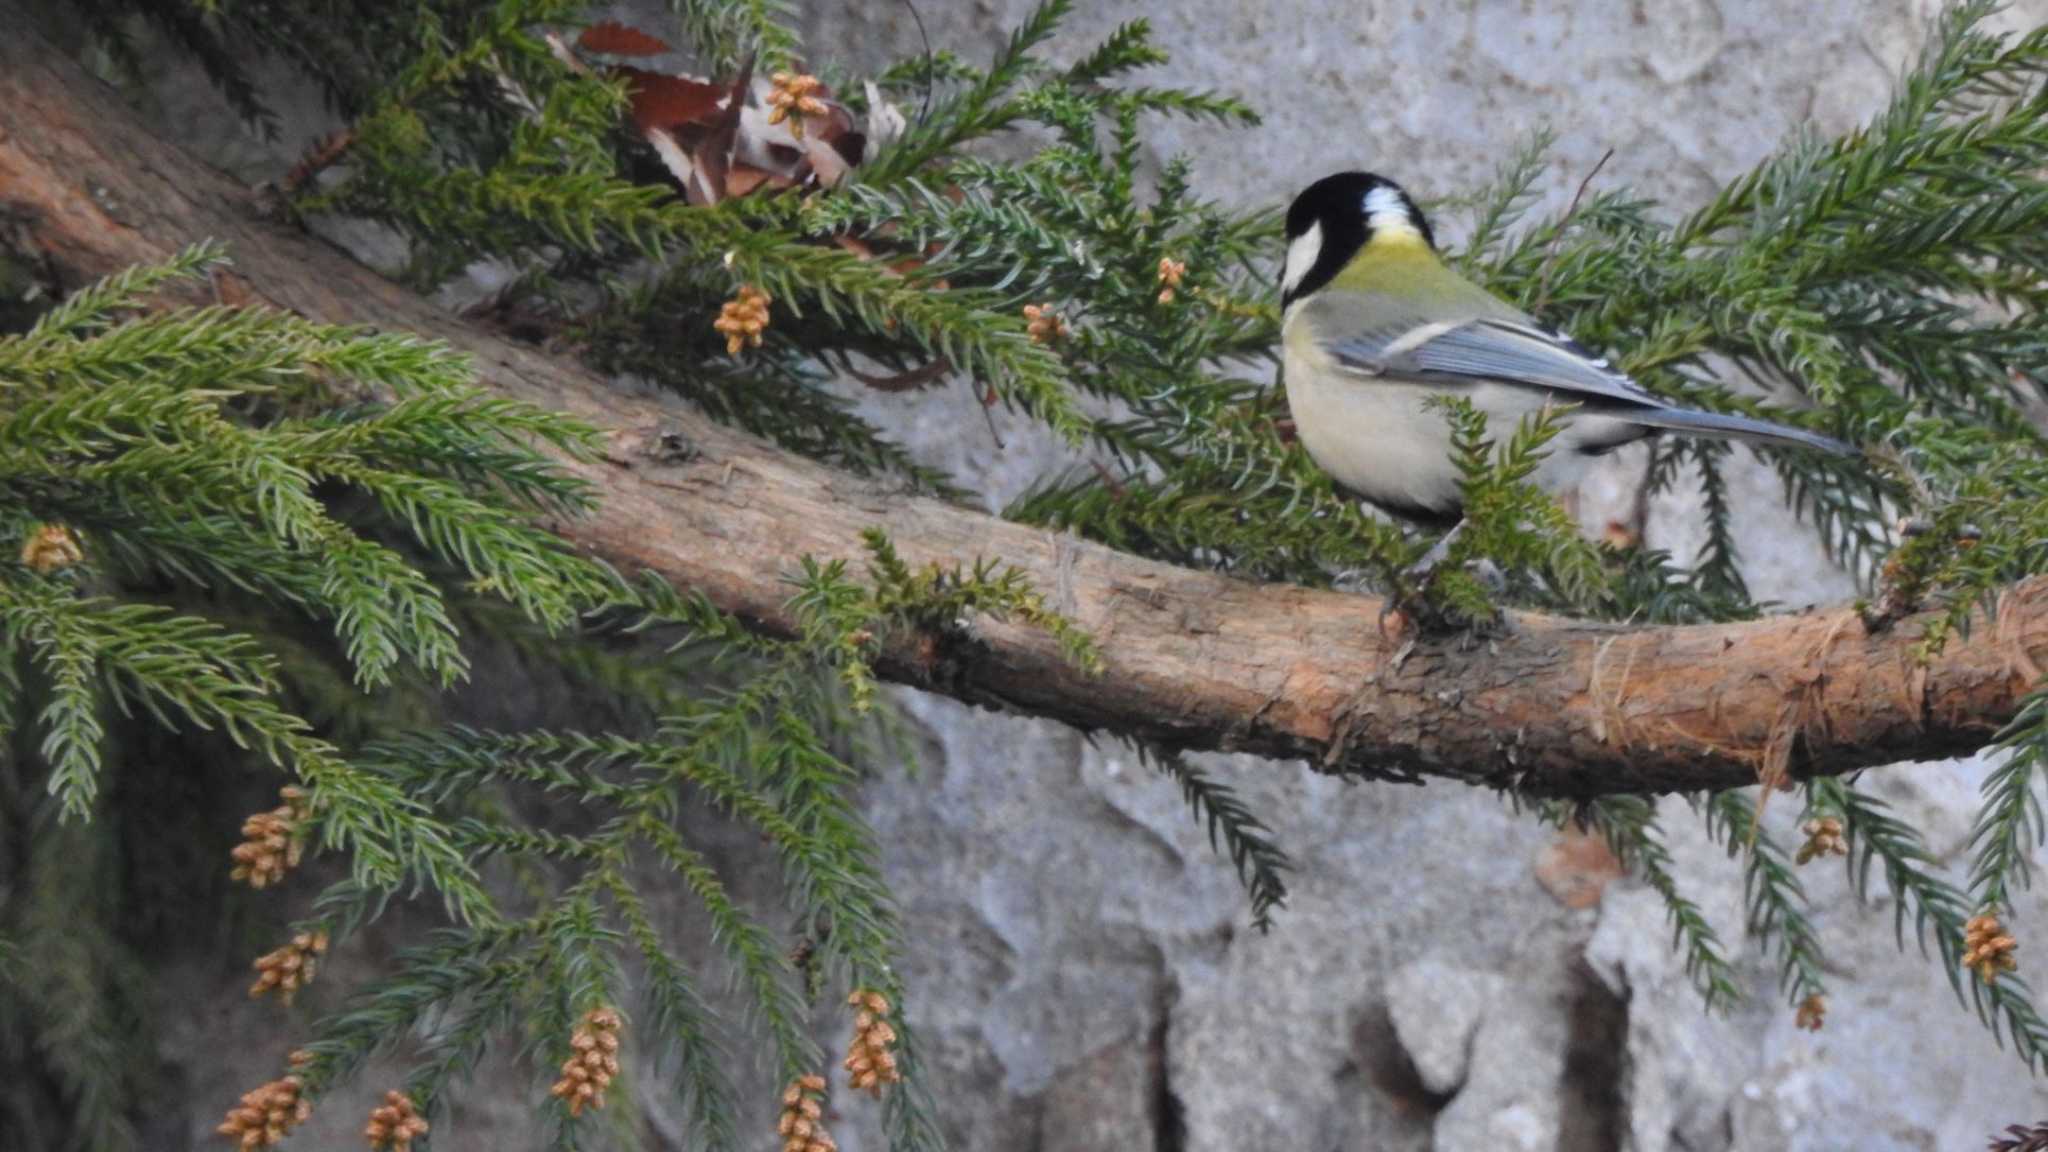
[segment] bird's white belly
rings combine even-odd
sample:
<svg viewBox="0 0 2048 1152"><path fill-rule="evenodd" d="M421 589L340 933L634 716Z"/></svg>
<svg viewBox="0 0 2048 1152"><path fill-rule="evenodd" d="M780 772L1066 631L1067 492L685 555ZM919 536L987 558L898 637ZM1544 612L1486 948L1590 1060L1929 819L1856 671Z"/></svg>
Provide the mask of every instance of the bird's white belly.
<svg viewBox="0 0 2048 1152"><path fill-rule="evenodd" d="M1487 383L1456 389L1380 377L1359 377L1299 363L1294 349L1287 350L1286 387L1298 435L1316 463L1346 488L1373 502L1396 510L1410 508L1446 515L1461 509L1460 477L1452 457L1449 425L1445 413L1425 406L1429 396L1462 391L1487 418L1490 438L1500 441L1511 435L1521 418L1541 408L1545 395L1533 389ZM1619 422L1604 417L1569 417L1533 481L1545 490L1558 493L1576 486L1592 463L1584 446L1619 439Z"/></svg>

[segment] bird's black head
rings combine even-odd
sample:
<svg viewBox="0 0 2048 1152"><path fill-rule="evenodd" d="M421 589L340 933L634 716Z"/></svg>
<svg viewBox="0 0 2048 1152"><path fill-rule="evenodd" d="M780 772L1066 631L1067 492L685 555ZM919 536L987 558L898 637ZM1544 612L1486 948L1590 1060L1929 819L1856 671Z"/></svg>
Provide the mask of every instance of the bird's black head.
<svg viewBox="0 0 2048 1152"><path fill-rule="evenodd" d="M1433 233L1425 217L1405 191L1392 182L1372 173L1352 171L1335 174L1316 181L1294 199L1286 216L1287 253L1283 270L1283 306L1326 285L1376 235L1413 234L1434 248Z"/></svg>

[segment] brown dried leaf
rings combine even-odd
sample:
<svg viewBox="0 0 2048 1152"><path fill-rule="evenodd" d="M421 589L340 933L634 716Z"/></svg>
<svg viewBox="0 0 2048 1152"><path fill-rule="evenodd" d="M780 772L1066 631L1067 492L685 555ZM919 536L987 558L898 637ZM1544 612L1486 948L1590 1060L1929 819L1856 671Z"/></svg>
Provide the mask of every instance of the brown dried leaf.
<svg viewBox="0 0 2048 1152"><path fill-rule="evenodd" d="M584 29L578 39L578 46L589 52L615 56L641 57L665 54L673 49L665 42L640 30L615 22L608 21L592 25Z"/></svg>
<svg viewBox="0 0 2048 1152"><path fill-rule="evenodd" d="M884 263L887 270L896 276L907 276L925 266L926 259L919 255L903 255L879 251L868 240L848 234L838 234L833 237L834 242L844 250L864 260ZM930 285L935 289L942 291L949 289L947 281L939 280Z"/></svg>
<svg viewBox="0 0 2048 1152"><path fill-rule="evenodd" d="M821 186L827 188L835 187L845 176L850 169L850 165L831 143L807 135L804 141L806 157L812 172L816 175Z"/></svg>
<svg viewBox="0 0 2048 1152"><path fill-rule="evenodd" d="M1541 886L1566 908L1583 909L1598 904L1607 885L1625 875L1625 869L1601 836L1573 829L1563 833L1539 853L1534 868L1535 877Z"/></svg>
<svg viewBox="0 0 2048 1152"><path fill-rule="evenodd" d="M805 119L806 129L806 138L814 137L828 141L835 141L854 131L855 123L851 113L844 105L826 98L824 113L807 115Z"/></svg>
<svg viewBox="0 0 2048 1152"><path fill-rule="evenodd" d="M736 161L728 171L726 181L726 193L729 198L738 198L746 196L764 187L773 190L781 190L796 186L798 182L785 173L767 170Z"/></svg>
<svg viewBox="0 0 2048 1152"><path fill-rule="evenodd" d="M673 129L690 125L709 125L715 123L722 110L720 104L727 91L719 85L627 66L612 68L612 74L627 79L632 119L636 127L644 133L657 129Z"/></svg>
<svg viewBox="0 0 2048 1152"><path fill-rule="evenodd" d="M830 143L849 166L858 167L864 162L868 139L865 133L857 131L850 131L832 139Z"/></svg>
<svg viewBox="0 0 2048 1152"><path fill-rule="evenodd" d="M694 147L692 155L698 179L687 188L692 203L713 204L729 198L727 184L741 117L751 90L754 59L750 54L742 63L739 72L729 90L729 97L717 117L709 123L710 130Z"/></svg>
<svg viewBox="0 0 2048 1152"><path fill-rule="evenodd" d="M800 185L814 181L827 188L839 184L861 161L867 149L867 139L858 121L844 105L830 98L829 90L822 87L809 91L808 97L819 102L822 110L802 116L799 120L773 119L773 110L767 106L775 88L759 79L753 85L753 100L743 109L733 155L735 161L786 174Z"/></svg>
<svg viewBox="0 0 2048 1152"><path fill-rule="evenodd" d="M865 241L849 234L841 233L833 237L835 243L844 250L863 259L871 261L877 259L877 254L873 247Z"/></svg>
<svg viewBox="0 0 2048 1152"><path fill-rule="evenodd" d="M850 169L860 163L865 141L864 136L855 130L855 123L850 111L836 101L828 102L825 114L806 117L806 132L802 141L808 159L822 186L828 188L836 186Z"/></svg>

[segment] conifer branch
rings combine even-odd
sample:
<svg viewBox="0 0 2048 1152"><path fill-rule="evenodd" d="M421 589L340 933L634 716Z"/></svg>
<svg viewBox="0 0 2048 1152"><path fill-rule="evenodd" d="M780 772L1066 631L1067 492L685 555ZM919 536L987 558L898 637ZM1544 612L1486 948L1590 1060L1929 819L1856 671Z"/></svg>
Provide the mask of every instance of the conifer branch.
<svg viewBox="0 0 2048 1152"><path fill-rule="evenodd" d="M1682 892L1672 871L1673 861L1657 827L1654 804L1639 797L1607 797L1577 805L1557 804L1547 806L1546 818L1559 825L1569 819L1601 835L1623 865L1638 873L1646 885L1663 900L1672 930L1672 945L1684 956L1684 968L1708 1009L1725 1011L1741 995L1732 966L1717 933L1696 903Z"/></svg>
<svg viewBox="0 0 2048 1152"><path fill-rule="evenodd" d="M2048 692L2038 692L2028 700L2017 717L2000 734L1998 746L2001 755L1981 786L1983 801L1969 841L1974 852L1967 887L1980 908L2011 911L2013 883L2016 879L2023 888L2031 883L2030 858L2048 836L2048 822L2042 811L2040 774L2048 767Z"/></svg>
<svg viewBox="0 0 2048 1152"><path fill-rule="evenodd" d="M1933 959L1942 966L1959 1003L1967 1002L2001 1045L2010 1039L2015 1055L2034 1069L2048 1064L2048 1023L2032 1003L2032 994L2025 980L2008 973L1983 981L1963 965L1965 928L1975 909L1968 894L1937 875L1938 864L1916 831L1890 812L1887 804L1838 779L1814 781L1808 791L1810 808L1817 813L1836 817L1844 823L1850 850L1846 863L1854 892L1867 900L1872 864L1879 863L1894 905L1895 933L1903 950L1908 911L1912 914L1916 942L1925 956L1930 937L1936 946Z"/></svg>
<svg viewBox="0 0 2048 1152"><path fill-rule="evenodd" d="M1758 809L1742 791L1726 790L1709 797L1702 811L1710 834L1722 839L1731 859L1742 856L1746 907L1745 932L1776 951L1780 960L1779 983L1790 1004L1798 1005L1825 995L1824 962L1818 930L1807 914L1807 896L1782 848L1758 823Z"/></svg>
<svg viewBox="0 0 2048 1152"><path fill-rule="evenodd" d="M2013 675L2012 654L2048 652L2048 585L2022 579L2003 596L1997 628L1986 618L1914 669L1922 617L1870 635L1845 612L1686 628L1613 628L1510 613L1507 633L1486 654L1424 644L1397 670L1389 666L1400 642L1379 635L1377 601L1188 571L852 481L661 403L624 396L582 371L441 318L398 289L326 251L207 206L236 204L241 195L102 104L49 54L10 52L0 81L12 131L0 149L11 203L46 231L71 218L104 219L98 206L80 203L71 176L83 170L126 204L152 206L150 226L49 234L47 246L82 272L110 271L206 234L237 237L238 276L282 305L328 321L426 332L470 353L498 395L564 407L608 437L603 459L562 465L607 498L597 514L557 525L566 539L632 573L651 568L770 634L796 634L781 573L792 556L854 556L863 528L881 528L912 565L997 555L1046 590L1047 602L1103 643L1104 676L1080 676L1048 636L991 621L975 626L978 659L949 665L946 681L932 681L909 636L878 654L882 675L1185 748L1226 747L1369 769L1403 767L1557 793L1716 788L1748 783L1791 707L1802 722L1794 776L1974 749L2017 713L2029 685ZM1241 515L1195 517L1196 505L1122 536L1116 519L1096 523L1106 537L1193 562L1219 541L1242 545L1244 571L1289 570L1320 554L1370 571L1394 569L1412 546L1333 496L1295 449L1275 475L1240 488L1236 470L1218 474L1214 496L1184 487L1212 508L1226 491ZM1554 282L1560 301L1575 300L1581 261L1570 245ZM1614 211L1590 195L1572 227L1601 228ZM51 153L52 131L107 151ZM670 462L654 450L668 436L692 447L690 459ZM1823 673L1809 685L1786 685L1777 674L1793 666ZM1097 486L1076 507L1116 508L1118 496ZM1245 525L1284 521L1290 534L1260 538ZM1125 505L1142 506L1146 482L1125 482ZM175 180L179 194L152 194L153 180ZM1228 652L1204 638L1231 636Z"/></svg>
<svg viewBox="0 0 2048 1152"><path fill-rule="evenodd" d="M1230 787L1217 783L1179 754L1140 746L1140 756L1177 783L1197 823L1205 826L1212 851L1226 851L1251 901L1252 925L1262 933L1270 931L1273 911L1286 905L1287 888L1281 873L1295 868L1270 831Z"/></svg>

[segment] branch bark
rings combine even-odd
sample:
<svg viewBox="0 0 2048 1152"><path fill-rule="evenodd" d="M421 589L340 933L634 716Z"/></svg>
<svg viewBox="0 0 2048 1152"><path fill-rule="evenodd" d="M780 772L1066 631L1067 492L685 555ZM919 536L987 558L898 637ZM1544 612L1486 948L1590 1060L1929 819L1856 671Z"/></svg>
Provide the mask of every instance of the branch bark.
<svg viewBox="0 0 2048 1152"><path fill-rule="evenodd" d="M2048 578L2011 588L1999 613L1923 667L1910 658L1921 620L1871 635L1848 609L1724 626L1637 629L1518 614L1504 637L1476 650L1424 642L1398 665L1376 600L1179 569L851 478L723 427L667 398L630 394L583 368L463 323L306 235L264 219L260 197L174 149L54 49L30 36L0 36L0 235L78 283L212 236L230 244L237 284L252 296L324 321L415 331L468 351L489 387L570 413L609 431L613 448L601 462L568 464L605 493L600 513L555 526L565 538L628 571L651 569L771 633L790 630L785 576L799 556L857 557L861 528L881 527L913 563L995 557L1026 570L1052 603L1099 638L1108 667L1098 680L1069 668L1047 636L983 620L936 662L914 636L893 638L882 662L889 677L960 698L1193 749L1229 749L1305 759L1334 771L1412 772L1562 796L1716 788L1754 782L1765 769L1801 776L1973 751L2010 717L2048 659ZM679 435L694 452L667 452Z"/></svg>

